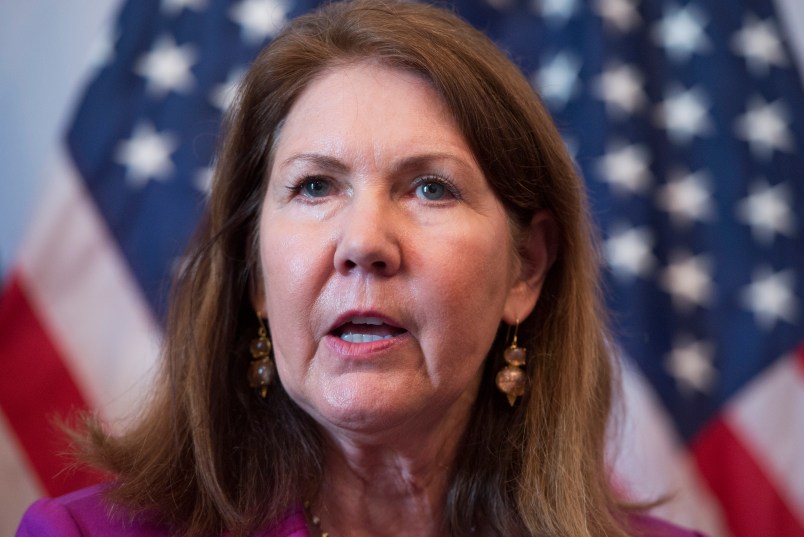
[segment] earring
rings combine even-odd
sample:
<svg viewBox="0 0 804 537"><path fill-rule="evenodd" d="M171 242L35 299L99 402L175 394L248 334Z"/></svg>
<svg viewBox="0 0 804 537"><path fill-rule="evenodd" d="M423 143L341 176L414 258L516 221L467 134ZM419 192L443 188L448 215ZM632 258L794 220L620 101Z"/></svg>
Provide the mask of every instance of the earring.
<svg viewBox="0 0 804 537"><path fill-rule="evenodd" d="M519 322L518 319L515 326L513 338L510 346L505 349L503 356L507 364L504 368L499 371L496 377L496 385L507 397L509 404L513 406L517 398L524 395L526 384L526 376L525 372L522 368L526 362L526 348L517 346L517 337Z"/></svg>
<svg viewBox="0 0 804 537"><path fill-rule="evenodd" d="M247 375L249 386L253 388L259 388L260 394L263 399L267 396L267 389L274 377L274 365L270 357L272 345L267 335L267 330L260 314L258 311L257 316L260 325L258 331L258 337L252 340L250 347L250 351L252 358Z"/></svg>

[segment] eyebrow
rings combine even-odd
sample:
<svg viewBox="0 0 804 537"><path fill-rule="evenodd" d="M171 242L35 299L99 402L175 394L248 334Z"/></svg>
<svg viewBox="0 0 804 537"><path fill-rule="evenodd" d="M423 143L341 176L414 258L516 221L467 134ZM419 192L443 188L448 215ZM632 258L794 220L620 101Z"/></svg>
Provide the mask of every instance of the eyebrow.
<svg viewBox="0 0 804 537"><path fill-rule="evenodd" d="M419 169L432 164L433 162L446 160L458 165L468 171L472 169L471 164L460 158L450 153L444 152L437 152L433 153L427 153L410 156L397 160L392 163L391 169L396 173ZM349 167L337 158L322 154L316 153L300 153L289 157L280 164L280 169L287 167L300 162L313 164L321 169L337 173L348 173Z"/></svg>
<svg viewBox="0 0 804 537"><path fill-rule="evenodd" d="M280 169L290 166L299 162L304 163L311 163L322 169L340 173L344 173L348 171L348 167L336 158L316 153L300 153L287 158L279 165Z"/></svg>

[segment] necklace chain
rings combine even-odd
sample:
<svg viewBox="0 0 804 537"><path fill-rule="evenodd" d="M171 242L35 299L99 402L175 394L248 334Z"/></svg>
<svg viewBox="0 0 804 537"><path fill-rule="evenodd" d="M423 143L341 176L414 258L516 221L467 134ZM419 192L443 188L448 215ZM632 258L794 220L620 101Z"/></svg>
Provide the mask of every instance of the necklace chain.
<svg viewBox="0 0 804 537"><path fill-rule="evenodd" d="M304 510L306 517L309 521L311 525L315 528L319 535L319 537L331 537L329 532L323 530L321 526L321 518L312 511L312 507L310 501L304 501ZM474 525L470 528L471 533L475 533L476 529Z"/></svg>
<svg viewBox="0 0 804 537"><path fill-rule="evenodd" d="M321 528L321 522L320 518L312 511L311 505L309 501L305 501L304 506L305 512L310 522L316 529L320 536L321 537L330 537L330 534Z"/></svg>

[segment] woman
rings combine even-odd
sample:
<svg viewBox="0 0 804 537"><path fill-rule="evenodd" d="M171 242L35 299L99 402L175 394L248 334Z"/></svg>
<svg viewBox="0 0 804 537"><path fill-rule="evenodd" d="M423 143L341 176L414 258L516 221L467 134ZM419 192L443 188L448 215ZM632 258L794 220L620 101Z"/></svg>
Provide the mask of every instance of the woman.
<svg viewBox="0 0 804 537"><path fill-rule="evenodd" d="M612 389L612 374L597 286L597 264L580 181L550 119L520 72L481 34L444 10L410 3L353 2L333 5L294 21L258 58L244 80L221 150L208 215L176 293L166 337L164 374L151 406L138 425L122 437L110 437L94 424L82 442L90 461L114 474L112 484L36 504L24 519L19 535L47 535L42 526L57 527L53 535L221 535L490 535L686 535L621 504L612 492L604 462L604 436Z"/></svg>

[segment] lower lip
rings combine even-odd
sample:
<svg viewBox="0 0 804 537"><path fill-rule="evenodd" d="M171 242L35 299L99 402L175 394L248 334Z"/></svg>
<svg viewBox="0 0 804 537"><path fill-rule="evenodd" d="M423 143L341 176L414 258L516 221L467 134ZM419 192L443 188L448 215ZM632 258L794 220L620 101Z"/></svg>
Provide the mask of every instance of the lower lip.
<svg viewBox="0 0 804 537"><path fill-rule="evenodd" d="M325 336L324 340L327 347L335 353L344 357L351 358L370 358L386 352L403 343L410 337L408 332L403 333L390 338L364 343L357 343L345 341L339 337L332 335Z"/></svg>

